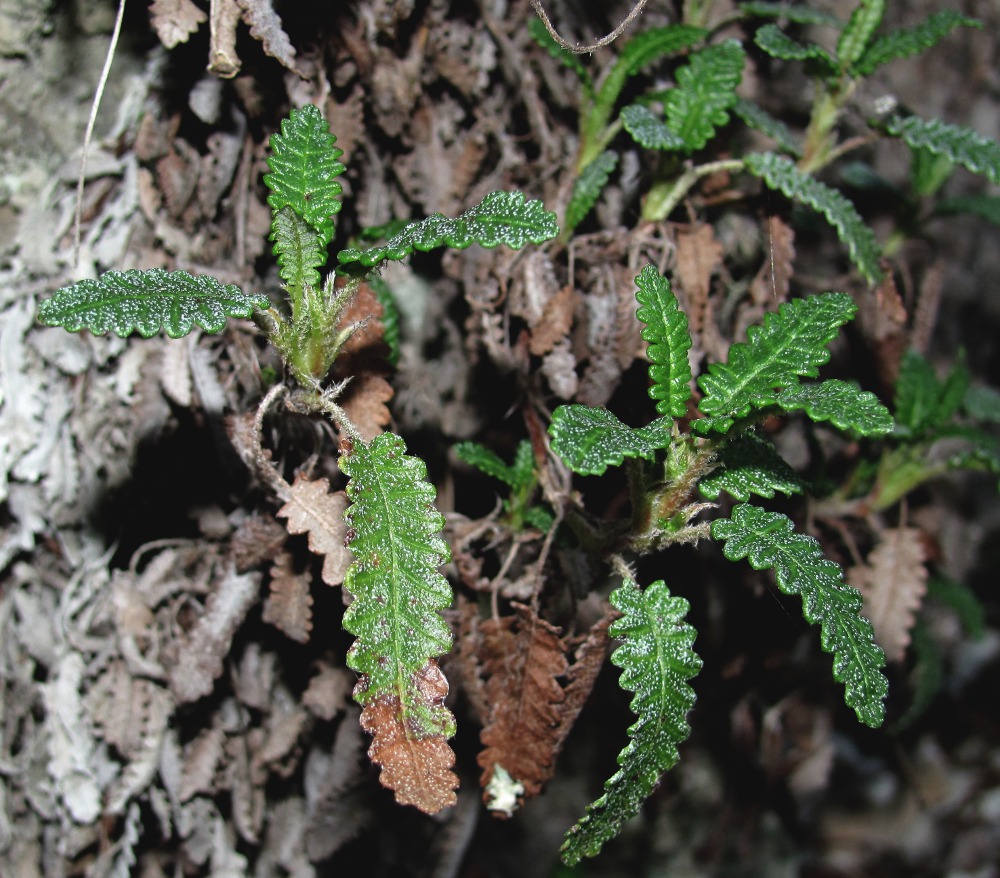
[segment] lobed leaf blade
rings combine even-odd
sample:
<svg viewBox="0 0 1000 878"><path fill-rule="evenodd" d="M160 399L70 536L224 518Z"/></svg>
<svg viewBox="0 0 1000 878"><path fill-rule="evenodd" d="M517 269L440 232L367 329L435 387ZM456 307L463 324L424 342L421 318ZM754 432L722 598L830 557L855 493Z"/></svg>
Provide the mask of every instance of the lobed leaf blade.
<svg viewBox="0 0 1000 878"><path fill-rule="evenodd" d="M857 62L871 42L874 33L884 17L886 0L859 0L840 36L837 46L837 57L841 65L848 68Z"/></svg>
<svg viewBox="0 0 1000 878"><path fill-rule="evenodd" d="M804 619L821 627L821 647L834 656L833 677L845 686L845 703L854 710L859 720L870 727L879 727L884 719L884 699L888 690L887 680L881 671L885 664L884 654L876 643L871 623L860 614L863 603L860 593L845 583L839 566L825 557L817 541L811 537L794 532L792 522L786 516L745 503L734 507L730 519L716 519L710 528L713 538L724 542L723 553L728 560L737 561L745 558L755 570L774 569L779 589L788 595L801 595Z"/></svg>
<svg viewBox="0 0 1000 878"><path fill-rule="evenodd" d="M278 261L279 275L287 286L301 289L307 286L318 288L321 281L319 269L326 263L326 255L321 236L289 206L285 206L273 215L269 239L273 242L272 252Z"/></svg>
<svg viewBox="0 0 1000 878"><path fill-rule="evenodd" d="M738 501L745 502L754 494L770 499L779 491L787 495L803 493L804 487L803 480L778 453L772 444L752 430L743 433L723 446L716 459L717 468L699 482L699 491L710 500L716 500L721 492L725 491Z"/></svg>
<svg viewBox="0 0 1000 878"><path fill-rule="evenodd" d="M656 412L679 419L685 415L690 394L691 370L687 354L692 344L686 315L680 310L669 281L651 265L646 265L636 278L637 317L644 325L640 332L642 339L647 342L647 354L650 360L649 373L651 385L648 391L649 396L656 401Z"/></svg>
<svg viewBox="0 0 1000 878"><path fill-rule="evenodd" d="M677 151L683 149L685 145L683 139L669 128L666 123L645 106L640 104L632 104L623 109L621 115L623 126L636 142L645 148L669 151Z"/></svg>
<svg viewBox="0 0 1000 878"><path fill-rule="evenodd" d="M790 130L785 124L768 113L758 105L744 98L738 98L732 109L733 113L749 127L764 134L773 140L787 153L797 158L802 156L802 148Z"/></svg>
<svg viewBox="0 0 1000 878"><path fill-rule="evenodd" d="M767 24L755 31L754 42L765 53L779 60L791 60L815 62L828 76L837 70L836 62L825 49L815 44L802 45L784 33L777 25Z"/></svg>
<svg viewBox="0 0 1000 878"><path fill-rule="evenodd" d="M386 260L399 261L416 251L424 252L443 246L463 249L475 244L490 248L501 244L516 250L530 243L539 244L556 236L559 231L555 215L545 209L540 200L526 201L524 194L516 191L497 191L486 196L480 203L454 219L449 219L440 214L433 215L421 221L409 223L382 246L363 251L351 248L340 251L337 257L342 266L359 262L364 267L371 268Z"/></svg>
<svg viewBox="0 0 1000 878"><path fill-rule="evenodd" d="M886 132L900 138L912 148L923 148L934 154L943 156L973 172L984 176L994 184L1000 184L1000 143L984 136L972 129L948 124L936 119L925 120L916 116L894 116L885 123Z"/></svg>
<svg viewBox="0 0 1000 878"><path fill-rule="evenodd" d="M659 420L644 428L631 428L606 409L575 404L560 406L554 411L549 431L552 441L552 450L575 472L582 475L602 475L609 465L621 465L625 457L653 459L656 451L669 445L671 437L669 429Z"/></svg>
<svg viewBox="0 0 1000 878"><path fill-rule="evenodd" d="M814 421L829 421L842 430L851 430L863 436L881 436L890 432L894 425L892 415L873 393L862 391L852 384L834 379L817 384L798 384L783 390L775 396L777 405L786 412L802 410Z"/></svg>
<svg viewBox="0 0 1000 878"><path fill-rule="evenodd" d="M686 682L699 673L703 663L693 650L696 631L684 618L691 607L685 599L673 596L661 579L642 591L634 581L626 580L608 599L623 615L611 625L610 635L625 640L612 655L611 662L622 669L620 687L635 694L630 706L639 718L628 730L630 741L617 757L619 769L605 784L604 794L588 806L586 815L568 832L561 851L565 864L573 866L586 856L595 856L606 842L618 834L624 822L637 814L643 801L651 794L663 773L673 767L679 759L677 746L691 734L686 716L695 703L695 693Z"/></svg>
<svg viewBox="0 0 1000 878"><path fill-rule="evenodd" d="M938 379L932 364L917 351L909 348L902 358L895 388L894 410L898 425L897 434L917 436L945 425L962 405L968 390L971 376L963 361L959 359L952 367L943 381Z"/></svg>
<svg viewBox="0 0 1000 878"><path fill-rule="evenodd" d="M960 26L982 28L982 22L951 10L941 10L932 14L913 28L901 29L876 37L868 46L853 66L853 71L858 75L867 76L880 67L894 60L910 57L918 54L932 47L955 28Z"/></svg>
<svg viewBox="0 0 1000 878"><path fill-rule="evenodd" d="M312 227L318 235L321 249L328 245L334 234L333 216L339 212L341 205L337 197L342 193L342 186L334 179L345 171L345 166L337 160L344 152L335 146L336 139L318 108L313 105L291 110L288 118L282 121L281 130L270 137L270 152L267 158L270 173L264 175L264 181L270 191L267 202L275 214L288 206Z"/></svg>
<svg viewBox="0 0 1000 878"><path fill-rule="evenodd" d="M698 407L706 417L693 422L692 427L702 433L727 431L737 418L745 417L752 410L777 404L777 389L795 386L800 376L815 377L819 367L829 360L826 346L836 335L842 325L852 319L857 309L850 297L842 293L827 293L782 304L777 313L767 313L762 324L748 328L748 342L732 344L726 364L714 363L697 379L704 395Z"/></svg>
<svg viewBox="0 0 1000 878"><path fill-rule="evenodd" d="M821 213L836 230L840 239L847 247L851 258L866 279L871 283L877 282L882 276L880 265L880 250L872 230L863 221L852 203L840 193L798 169L789 158L772 153L757 153L746 156L746 166L749 171L762 179L769 188L782 192L787 197L806 205Z"/></svg>
<svg viewBox="0 0 1000 878"><path fill-rule="evenodd" d="M564 227L562 233L565 238L580 224L594 206L616 167L619 160L618 154L610 150L603 152L585 167L576 180L566 209Z"/></svg>
<svg viewBox="0 0 1000 878"><path fill-rule="evenodd" d="M736 88L741 81L745 55L741 44L735 40L728 40L720 44L713 45L692 54L688 64L676 71L677 87L668 91L664 99L664 109L667 125L684 143L684 147L689 153L703 148L714 135L716 129L726 124L729 118L728 110L736 103Z"/></svg>
<svg viewBox="0 0 1000 878"><path fill-rule="evenodd" d="M211 276L194 276L186 272L157 269L139 270L131 269L123 272L110 270L95 280L85 280L60 288L53 296L38 303L38 318L45 325L62 327L70 331L88 330L96 334L111 332L124 338L136 331L148 338L163 330L173 339L189 334L196 324L209 333L221 333L228 317L249 318L255 310L264 310L271 306L265 295L245 293L233 285L225 285Z"/></svg>
<svg viewBox="0 0 1000 878"><path fill-rule="evenodd" d="M355 598L344 614L343 627L357 638L347 653L347 664L361 675L354 694L370 721L365 727L375 735L371 755L383 765L382 783L394 789L398 800L431 812L453 803L457 779L449 769L454 760L445 741L454 734L454 718L443 702L449 688L434 659L450 649L453 636L439 612L452 604L452 589L438 569L451 555L440 534L445 520L434 507L435 489L426 479L426 467L420 459L405 454L403 439L387 431L366 443L357 440L340 458L340 469L350 478L345 490L351 503L345 516L351 531L348 544L354 557L343 585Z"/></svg>

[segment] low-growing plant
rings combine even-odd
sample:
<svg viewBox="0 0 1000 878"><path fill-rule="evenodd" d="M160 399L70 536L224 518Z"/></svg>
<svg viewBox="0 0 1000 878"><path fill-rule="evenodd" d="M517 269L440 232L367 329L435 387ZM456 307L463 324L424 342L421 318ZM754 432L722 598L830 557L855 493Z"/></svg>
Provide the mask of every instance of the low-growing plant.
<svg viewBox="0 0 1000 878"><path fill-rule="evenodd" d="M566 864L596 854L636 812L679 757L696 691L689 683L701 668L686 602L661 577L643 587L635 562L675 546L713 539L726 560L773 572L779 591L801 597L805 621L816 625L847 704L866 727L885 721L886 662L902 658L912 628L920 655L931 655L913 618L927 573L913 528L876 526L875 548L846 572L790 517L758 503L815 489L814 515L877 517L929 479L956 467L1000 471L997 439L981 425L1000 421L996 394L971 385L961 362L942 380L917 352L902 357L891 413L875 394L839 378L817 380L836 338L859 310L851 296L839 291L792 298L753 324L722 360L692 372L692 327L666 274L647 264L635 276L637 311L655 417L633 428L603 406L562 404L516 448L511 465L476 441L455 445L455 457L509 487L494 523L509 538L530 532L546 544L523 588L510 590L501 616L497 588L481 604L466 600L459 608L457 657L482 691L482 783L487 808L503 817L540 792L598 674L609 637L622 641L611 655L636 717L615 773L562 845ZM710 0L691 1L681 23L645 31L625 43L605 73L597 77L535 22L531 35L579 77L579 139L562 220L519 192L494 192L464 214L367 230L360 238L385 237L376 247L340 249L336 269L323 276L340 202L340 150L317 108L294 110L271 141L267 185L273 247L284 294L282 301L180 271L113 271L63 288L39 306L40 321L72 330L180 337L195 329L219 333L228 317L252 318L280 355L291 381L274 384L257 411L246 457L283 503L277 514L324 559L322 579L352 594L342 626L356 638L345 661L359 676L354 693L382 781L400 801L432 814L456 802L455 724L439 659L453 649L454 634L442 615L454 596L440 569L452 556L426 467L393 432L366 435L340 403L353 375L333 372L356 331L374 318L349 309L367 287L391 313L392 295L378 275L384 264L439 247L544 245L558 256L598 201L620 161L613 142L624 133L652 159L641 220L662 224L709 176L750 174L770 189L820 213L834 227L864 285L882 282L891 267L873 232L847 197L815 175L856 148L888 135L911 149L913 204L935 198L957 164L1000 183L1000 146L968 129L920 119L886 104L862 134L843 139L840 124L860 81L887 62L921 52L955 28L979 23L953 12L938 13L911 30L879 35L885 0L862 0L846 23L808 8L764 2L741 3L736 22L756 24L755 48L777 63L803 63L815 93L803 137L737 94L749 50L736 38L713 42ZM342 491L300 473L289 485L262 446L260 423L279 395L296 411L329 419L339 432ZM604 616L583 635L567 636L540 612L548 548L560 542L586 554L596 592L610 571L617 585L603 602ZM829 428L860 447L850 473L835 483L813 482L783 459L763 428L767 421L801 415L810 436ZM612 467L623 467L629 488L626 514L596 519L568 482L572 471L582 492ZM894 563L912 572L899 603L876 615L871 608L878 570ZM721 136L735 118L775 141L775 150L734 156ZM662 60L675 65L670 87L642 94L616 113L630 80ZM309 632L281 612L282 575L276 571L265 618L299 641ZM798 42L787 30L805 24L834 29L836 49ZM922 220L959 209L990 216L990 202L944 200L926 210ZM963 599L940 578L937 594L958 607ZM567 477L561 491L552 490L553 471Z"/></svg>

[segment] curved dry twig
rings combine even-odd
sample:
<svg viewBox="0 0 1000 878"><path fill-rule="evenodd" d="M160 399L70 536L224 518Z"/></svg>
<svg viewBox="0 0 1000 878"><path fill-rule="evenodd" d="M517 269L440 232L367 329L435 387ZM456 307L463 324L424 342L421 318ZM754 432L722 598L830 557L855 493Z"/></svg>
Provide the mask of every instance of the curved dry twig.
<svg viewBox="0 0 1000 878"><path fill-rule="evenodd" d="M550 20L540 0L530 0L531 5L542 22L549 34L559 46L575 54L592 53L597 49L608 45L616 39L637 17L642 11L648 0L638 0L626 17L612 32L592 43L580 46L569 43L558 34Z"/></svg>

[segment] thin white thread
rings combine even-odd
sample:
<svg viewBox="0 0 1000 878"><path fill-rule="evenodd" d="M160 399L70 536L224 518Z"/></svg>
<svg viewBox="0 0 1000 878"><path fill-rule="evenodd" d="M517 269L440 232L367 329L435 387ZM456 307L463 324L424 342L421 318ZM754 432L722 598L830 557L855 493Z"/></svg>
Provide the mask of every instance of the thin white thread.
<svg viewBox="0 0 1000 878"><path fill-rule="evenodd" d="M98 113L109 76L121 31L126 0L120 0L111 40L99 81L94 96L86 129L77 183L74 228L74 267L78 267L81 242L82 208L87 160Z"/></svg>
<svg viewBox="0 0 1000 878"><path fill-rule="evenodd" d="M532 6L550 35L560 47L575 54L592 53L597 49L607 45L614 41L635 19L639 15L646 4L648 0L639 0L626 17L611 33L590 44L579 46L575 46L564 39L557 33L542 5L541 0L530 0Z"/></svg>

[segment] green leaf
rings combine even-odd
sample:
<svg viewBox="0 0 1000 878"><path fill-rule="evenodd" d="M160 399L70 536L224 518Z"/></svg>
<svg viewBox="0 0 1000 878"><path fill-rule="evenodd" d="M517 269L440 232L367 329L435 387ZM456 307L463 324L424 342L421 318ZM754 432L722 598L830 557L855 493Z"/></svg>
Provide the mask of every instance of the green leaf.
<svg viewBox="0 0 1000 878"><path fill-rule="evenodd" d="M852 430L863 436L881 436L893 430L893 419L887 408L872 393L860 390L852 384L835 379L816 384L799 384L781 391L776 396L776 404L786 412L802 410L814 421L829 421L839 428L845 430Z"/></svg>
<svg viewBox="0 0 1000 878"><path fill-rule="evenodd" d="M279 275L286 285L300 289L306 286L319 287L321 281L318 269L324 265L327 257L322 240L315 230L290 207L286 206L275 213L272 219L270 239L274 244L272 253L276 256L279 267Z"/></svg>
<svg viewBox="0 0 1000 878"><path fill-rule="evenodd" d="M713 45L692 54L689 63L676 71L677 87L667 92L664 99L664 109L667 125L673 133L681 138L689 152L703 148L717 129L729 121L728 109L736 102L736 88L740 83L745 57L742 47L737 40L728 40L720 44Z"/></svg>
<svg viewBox="0 0 1000 878"><path fill-rule="evenodd" d="M428 251L444 245L462 250L475 243L489 248L501 245L517 250L529 243L538 244L555 237L559 231L555 215L545 209L540 200L525 201L523 193L499 191L488 195L478 204L455 219L449 219L438 213L421 221L410 223L383 246L367 250L346 249L339 252L337 258L342 265L357 262L370 268L385 260L401 261L415 250Z"/></svg>
<svg viewBox="0 0 1000 878"><path fill-rule="evenodd" d="M519 480L516 468L507 464L497 455L492 451L479 443L468 441L462 441L452 447L459 460L476 468L482 472L514 488L519 487ZM528 449L530 454L530 443Z"/></svg>
<svg viewBox="0 0 1000 878"><path fill-rule="evenodd" d="M977 216L995 225L1000 226L1000 196L990 195L974 195L970 196L957 196L941 200L935 205L934 214L938 216L948 216L958 214L968 214Z"/></svg>
<svg viewBox="0 0 1000 878"><path fill-rule="evenodd" d="M854 65L854 73L865 77L878 68L891 61L916 55L932 47L955 28L961 26L982 28L981 22L950 10L942 10L932 14L914 28L910 29L900 29L875 38Z"/></svg>
<svg viewBox="0 0 1000 878"><path fill-rule="evenodd" d="M547 51L549 55L574 72L578 77L588 97L592 99L594 95L594 84L591 76L582 63L579 56L566 50L555 41L549 33L541 19L536 16L530 19L528 23L528 31L537 44Z"/></svg>
<svg viewBox="0 0 1000 878"><path fill-rule="evenodd" d="M749 171L762 179L769 188L780 191L791 199L808 206L821 213L836 230L840 239L847 247L852 260L870 284L876 282L883 276L879 266L880 250L873 232L862 220L852 203L840 193L799 170L789 158L772 153L757 153L746 156L746 165Z"/></svg>
<svg viewBox="0 0 1000 878"><path fill-rule="evenodd" d="M886 0L860 0L840 36L837 47L837 56L842 66L849 68L859 60L871 42L874 33L884 17Z"/></svg>
<svg viewBox="0 0 1000 878"><path fill-rule="evenodd" d="M980 640L985 636L986 630L985 607L970 586L938 575L930 578L928 582L928 595L950 607L958 616L966 635L975 640Z"/></svg>
<svg viewBox="0 0 1000 878"><path fill-rule="evenodd" d="M970 376L967 368L961 359L954 364L944 381L939 381L931 363L915 350L910 349L903 356L895 388L894 411L899 427L896 432L900 435L918 435L942 426L954 415L962 404L969 386Z"/></svg>
<svg viewBox="0 0 1000 878"><path fill-rule="evenodd" d="M635 280L637 287L636 298L640 306L637 310L637 317L644 325L639 335L647 342L647 355L650 360L649 375L651 383L648 393L656 401L656 409L659 414L680 418L684 416L691 393L690 388L691 372L687 354L692 344L686 315L680 311L669 282L651 265L646 265Z"/></svg>
<svg viewBox="0 0 1000 878"><path fill-rule="evenodd" d="M910 147L911 156L910 181L915 194L921 197L927 197L936 194L951 176L955 168L955 163L945 156L933 153L925 149Z"/></svg>
<svg viewBox="0 0 1000 878"><path fill-rule="evenodd" d="M364 676L366 684L358 701L363 704L384 696L398 697L404 708L421 702L415 676L433 658L449 651L452 640L450 629L439 613L452 604L452 588L437 569L451 557L447 544L440 536L445 520L434 506L435 490L426 480L426 467L420 459L405 454L404 440L391 433L382 433L366 444L358 440L340 459L340 469L349 477L346 492L351 504L344 516L353 532L349 544L354 559L343 584L354 597L344 616L343 627L358 638L347 653L347 665ZM436 730L439 717L416 714L410 717L415 734L425 727Z"/></svg>
<svg viewBox="0 0 1000 878"><path fill-rule="evenodd" d="M609 465L620 465L625 457L653 459L657 450L667 447L671 440L670 428L660 419L643 428L631 428L606 409L575 404L558 406L553 415L548 431L552 437L552 450L575 472L582 475L602 475Z"/></svg>
<svg viewBox="0 0 1000 878"><path fill-rule="evenodd" d="M744 15L765 18L779 18L797 24L804 24L826 26L841 27L842 23L839 19L828 13L808 7L780 2L768 2L768 0L756 0L756 2L748 2L740 3L738 8Z"/></svg>
<svg viewBox="0 0 1000 878"><path fill-rule="evenodd" d="M725 445L716 458L717 468L698 483L701 493L710 500L715 500L723 490L738 501L746 502L752 493L770 499L778 490L787 495L802 493L804 486L801 478L778 453L772 444L753 431L746 431Z"/></svg>
<svg viewBox="0 0 1000 878"><path fill-rule="evenodd" d="M825 49L815 44L802 45L788 36L774 24L763 25L755 32L754 41L759 48L772 57L782 60L792 60L812 62L816 62L826 75L832 74L837 68L836 62Z"/></svg>
<svg viewBox="0 0 1000 878"><path fill-rule="evenodd" d="M334 146L336 140L318 108L312 105L307 105L299 109L292 109L288 118L282 121L280 134L276 133L270 139L270 154L267 159L271 173L264 175L264 181L270 191L267 201L274 214L288 206L318 233L321 248L325 248L333 237L334 229L332 216L339 212L341 206L337 198L342 192L342 186L334 179L345 171L345 166L337 160L344 152Z"/></svg>
<svg viewBox="0 0 1000 878"><path fill-rule="evenodd" d="M196 325L213 334L223 330L227 317L248 317L256 310L266 310L271 304L265 295L244 293L235 285L224 285L211 276L192 276L185 271L145 270L109 271L95 280L84 280L60 289L51 297L38 303L38 319L46 325L62 327L70 331L86 329L96 334L114 333L124 338L136 330L145 338L154 335L164 329L171 338L184 337Z"/></svg>
<svg viewBox="0 0 1000 878"><path fill-rule="evenodd" d="M678 135L674 134L666 124L645 106L638 104L633 104L624 108L621 115L623 126L636 142L645 148L672 151L682 150L685 145L684 140Z"/></svg>
<svg viewBox="0 0 1000 878"><path fill-rule="evenodd" d="M687 682L699 673L703 664L692 648L697 632L684 619L690 607L685 599L673 596L661 579L642 591L634 581L628 580L610 595L610 603L624 615L610 626L610 636L625 639L612 655L611 662L622 669L621 688L636 693L630 705L639 718L628 730L630 741L617 757L619 770L605 783L604 794L588 807L586 815L569 831L561 850L564 862L572 866L586 856L595 856L604 844L619 833L623 824L639 812L642 802L653 792L663 773L673 767L679 759L677 747L691 732L686 717L697 697Z"/></svg>
<svg viewBox="0 0 1000 878"><path fill-rule="evenodd" d="M794 387L799 376L816 377L819 367L829 360L826 346L837 334L842 325L852 319L857 309L850 297L842 293L826 293L782 304L778 312L765 315L763 324L749 327L747 343L736 343L730 346L727 364L713 363L697 382L705 394L698 407L707 416L692 423L693 428L704 433L714 430L726 432L737 418L745 417L752 410L777 404L777 390Z"/></svg>
<svg viewBox="0 0 1000 878"><path fill-rule="evenodd" d="M840 566L825 558L817 541L806 535L795 533L791 520L785 516L748 504L741 504L733 508L731 519L716 519L711 526L712 537L724 542L723 553L731 562L746 558L755 570L774 568L778 586L785 594L801 594L804 618L812 624L821 624L821 648L834 655L833 677L846 686L845 703L856 712L860 721L871 727L878 727L884 720L884 699L888 690L887 680L880 670L885 664L884 654L875 642L872 626L860 613L863 603L860 592L844 583Z"/></svg>
<svg viewBox="0 0 1000 878"><path fill-rule="evenodd" d="M973 419L993 423L1000 423L1000 392L991 387L983 386L971 387L966 391L962 405L966 414Z"/></svg>
<svg viewBox="0 0 1000 878"><path fill-rule="evenodd" d="M975 173L983 175L994 184L1000 184L1000 144L971 129L947 124L938 120L925 120L915 116L894 116L886 122L885 127L889 134L901 137L911 148L923 148L934 154L943 156Z"/></svg>
<svg viewBox="0 0 1000 878"><path fill-rule="evenodd" d="M593 207L607 183L619 160L617 153L609 150L602 153L582 171L575 181L570 199L566 209L564 227L562 233L565 239L582 221Z"/></svg>
<svg viewBox="0 0 1000 878"><path fill-rule="evenodd" d="M390 288L380 276L369 276L366 282L375 294L378 301L382 306L383 312L381 319L384 333L383 339L389 349L388 360L391 365L395 367L398 363L400 355L400 313L395 299Z"/></svg>
<svg viewBox="0 0 1000 878"><path fill-rule="evenodd" d="M705 29L683 24L674 24L666 26L651 28L641 31L625 43L613 67L612 77L618 75L619 70L627 77L633 76L652 63L675 54L700 42L708 33Z"/></svg>
<svg viewBox="0 0 1000 878"><path fill-rule="evenodd" d="M798 157L802 156L802 149L792 133L784 123L773 117L757 104L743 98L737 98L732 110L747 126L764 134L772 139L788 154Z"/></svg>

